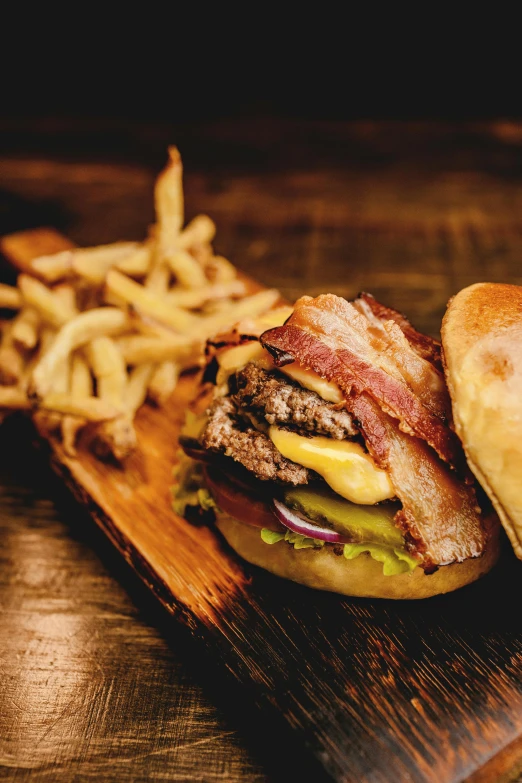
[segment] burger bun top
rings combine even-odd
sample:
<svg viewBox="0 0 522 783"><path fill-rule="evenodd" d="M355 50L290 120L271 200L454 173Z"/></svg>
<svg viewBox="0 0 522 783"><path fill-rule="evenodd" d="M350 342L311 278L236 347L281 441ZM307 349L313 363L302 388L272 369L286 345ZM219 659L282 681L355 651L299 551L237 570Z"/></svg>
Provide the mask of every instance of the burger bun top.
<svg viewBox="0 0 522 783"><path fill-rule="evenodd" d="M452 402L455 429L463 444L470 467L491 500L509 537L518 558L522 559L522 287L506 284L478 283L463 289L449 302L441 330L445 371Z"/></svg>

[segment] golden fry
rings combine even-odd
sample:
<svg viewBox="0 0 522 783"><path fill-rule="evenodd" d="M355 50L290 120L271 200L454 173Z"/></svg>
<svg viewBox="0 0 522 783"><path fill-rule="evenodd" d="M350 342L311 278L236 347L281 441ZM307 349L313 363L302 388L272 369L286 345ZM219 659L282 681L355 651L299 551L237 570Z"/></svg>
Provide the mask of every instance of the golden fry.
<svg viewBox="0 0 522 783"><path fill-rule="evenodd" d="M203 269L204 267L206 275L208 277L207 267L210 263L214 255L211 243L207 242L205 243L195 244L191 245L189 252Z"/></svg>
<svg viewBox="0 0 522 783"><path fill-rule="evenodd" d="M128 385L126 392L125 407L127 414L133 418L138 410L144 402L146 398L148 386L154 370L153 365L148 363L137 366L130 372Z"/></svg>
<svg viewBox="0 0 522 783"><path fill-rule="evenodd" d="M154 196L157 224L157 240L160 258L165 258L177 247L179 235L184 221L184 206L182 180L182 164L180 154L176 147L171 146L169 150L169 161L167 165L157 178L155 187Z"/></svg>
<svg viewBox="0 0 522 783"><path fill-rule="evenodd" d="M176 277L179 283L188 287L194 287L205 284L205 276L201 267L195 259L191 256L186 251L194 237L199 237L202 232L202 226L197 224L194 232L194 221L181 233L184 217L184 209L182 179L182 165L180 155L176 147L169 147L169 153L170 161L156 181L155 194L155 204L157 220L156 235L156 251L159 262L166 262ZM203 234L208 234L208 224L205 230Z"/></svg>
<svg viewBox="0 0 522 783"><path fill-rule="evenodd" d="M12 324L11 337L14 343L19 347L26 350L31 350L38 344L38 331L40 323L40 318L38 313L34 308L27 307L22 309L17 317Z"/></svg>
<svg viewBox="0 0 522 783"><path fill-rule="evenodd" d="M193 246L201 245L212 242L216 232L216 228L215 224L209 216L202 214L197 216L184 228L179 237L177 244L179 248L188 250Z"/></svg>
<svg viewBox="0 0 522 783"><path fill-rule="evenodd" d="M118 263L131 259L132 255L141 249L140 243L134 242L118 242L112 244L99 246L91 248L84 248L73 251L73 255L72 268L75 274L85 279L94 285L100 285L104 282L107 272Z"/></svg>
<svg viewBox="0 0 522 783"><path fill-rule="evenodd" d="M44 321L55 328L59 328L76 315L76 310L71 308L58 296L46 286L38 280L27 275L21 274L18 279L18 284L22 293L25 304L34 308L39 314Z"/></svg>
<svg viewBox="0 0 522 783"><path fill-rule="evenodd" d="M50 348L55 338L56 331L48 326L44 326L41 330L40 340L37 352L29 361L25 368L22 380L22 385L26 393L30 390L33 370L41 359ZM61 414L48 411L38 410L33 412L33 421L38 431L43 437L47 437L58 429L61 425L63 418ZM60 369L59 377L57 379L57 384L61 391L67 390L68 385L65 376L67 365L65 364Z"/></svg>
<svg viewBox="0 0 522 783"><path fill-rule="evenodd" d="M137 276L142 276L146 275L149 269L151 261L151 247L147 244L140 246L129 255L124 258L115 265L118 270L132 277Z"/></svg>
<svg viewBox="0 0 522 783"><path fill-rule="evenodd" d="M112 269L107 275L106 284L106 289L111 295L115 295L125 301L139 312L149 316L167 325L180 332L189 331L195 322L194 316L179 308L174 307L166 302L163 296L157 294L117 271Z"/></svg>
<svg viewBox="0 0 522 783"><path fill-rule="evenodd" d="M171 360L179 360L186 361L188 357L198 353L202 346L202 340L195 340L191 337L183 337L172 334L169 338L148 336L149 335L133 335L121 337L117 342L126 363L130 365L137 365L150 362L155 364Z"/></svg>
<svg viewBox="0 0 522 783"><path fill-rule="evenodd" d="M180 371L180 367L174 362L170 361L166 361L156 367L151 378L148 388L148 395L153 402L160 406L164 405L173 392L179 379Z"/></svg>
<svg viewBox="0 0 522 783"><path fill-rule="evenodd" d="M176 331L169 327L162 324L153 318L134 311L130 313L132 328L140 334L131 336L145 335L158 338L159 337L168 340L172 339L184 342L185 338Z"/></svg>
<svg viewBox="0 0 522 783"><path fill-rule="evenodd" d="M192 255L182 248L171 252L165 255L165 260L176 277L179 284L189 288L193 288L206 285L207 280L203 269Z"/></svg>
<svg viewBox="0 0 522 783"><path fill-rule="evenodd" d="M75 399L93 396L93 385L90 370L86 361L82 355L76 353L72 358L70 376L70 393ZM67 454L72 457L76 456L76 441L78 433L87 423L85 419L81 417L69 415L65 415L61 424L64 449Z"/></svg>
<svg viewBox="0 0 522 783"><path fill-rule="evenodd" d="M150 268L145 281L145 287L159 294L164 294L167 292L171 273L169 268L165 262L157 262Z"/></svg>
<svg viewBox="0 0 522 783"><path fill-rule="evenodd" d="M92 445L95 452L100 458L105 459L112 454L118 461L123 461L130 455L137 445L137 436L130 416L126 414L114 419L101 424L98 429Z"/></svg>
<svg viewBox="0 0 522 783"><path fill-rule="evenodd" d="M205 263L205 271L209 281L216 284L223 283L227 283L237 278L237 272L234 266L227 259L222 256L214 256Z"/></svg>
<svg viewBox="0 0 522 783"><path fill-rule="evenodd" d="M166 295L166 300L174 305L189 309L201 308L208 300L216 300L231 297L240 297L245 295L246 291L246 287L244 282L237 279L225 283L213 285L207 285L193 290L176 288L171 289Z"/></svg>
<svg viewBox="0 0 522 783"><path fill-rule="evenodd" d="M267 289L239 300L233 303L228 310L200 318L197 326L191 332L191 336L203 339L207 339L222 330L232 326L243 318L254 318L262 314L271 309L281 296L276 289Z"/></svg>
<svg viewBox="0 0 522 783"><path fill-rule="evenodd" d="M116 342L106 337L100 337L93 341L87 348L87 353L97 381L97 388L99 397L116 407L120 412L124 411L125 394L127 389L127 375L125 362ZM103 424L98 430L93 444L96 454L104 458L111 454L118 460L123 460L133 451L137 444L137 440L131 418L125 415Z"/></svg>
<svg viewBox="0 0 522 783"><path fill-rule="evenodd" d="M57 286L53 289L53 294L58 301L66 308L71 315L72 318L79 313L77 305L77 294L75 288L70 284L65 283Z"/></svg>
<svg viewBox="0 0 522 783"><path fill-rule="evenodd" d="M12 409L15 410L29 409L31 406L26 394L21 388L13 386L5 387L0 385L0 408Z"/></svg>
<svg viewBox="0 0 522 783"><path fill-rule="evenodd" d="M98 337L114 335L122 332L129 324L128 316L123 312L115 308L97 308L84 312L77 316L60 329L49 350L38 363L33 373L31 392L38 397L43 396L54 389L54 379L57 369L69 356L72 351Z"/></svg>
<svg viewBox="0 0 522 783"><path fill-rule="evenodd" d="M127 383L127 376L126 367L122 353L115 341L105 335L95 339L88 345L86 352L97 382L98 396L102 399L106 400L116 407L122 407L124 393Z"/></svg>
<svg viewBox="0 0 522 783"><path fill-rule="evenodd" d="M168 396L168 390L164 386L169 384L172 374L177 375L176 366L172 361L165 361L155 369L152 375L148 390L148 396L159 404L159 397ZM156 251L153 262L145 281L145 286L149 289L160 294L165 294L168 290L171 275L171 271L168 265L161 259L157 250ZM182 208L183 204L182 199L183 196L181 184L181 172L179 172L177 187L178 185L177 202L175 191L173 194L177 207L181 206L181 217L180 226L182 222ZM159 224L159 234L162 234L161 227L165 220L165 216L161 217L158 214ZM171 230L171 235L173 238L175 232ZM175 386L176 380L173 381ZM181 203L179 198L181 195Z"/></svg>
<svg viewBox="0 0 522 783"><path fill-rule="evenodd" d="M33 260L30 265L31 270L38 276L42 278L48 283L53 283L69 275L72 269L73 254L75 251L69 250L65 250L52 255L41 256Z"/></svg>
<svg viewBox="0 0 522 783"><path fill-rule="evenodd" d="M5 285L7 284L0 283L0 308L13 309L19 309L23 303L22 297L19 290L13 286Z"/></svg>
<svg viewBox="0 0 522 783"><path fill-rule="evenodd" d="M23 376L24 366L24 358L13 341L12 335L13 321L4 326L3 332L1 336L0 347L0 384L9 385L17 385Z"/></svg>
<svg viewBox="0 0 522 783"><path fill-rule="evenodd" d="M120 411L116 408L105 401L95 397L74 398L70 393L65 393L53 392L44 396L38 403L38 409L81 417L91 422L100 422L113 419L120 415Z"/></svg>

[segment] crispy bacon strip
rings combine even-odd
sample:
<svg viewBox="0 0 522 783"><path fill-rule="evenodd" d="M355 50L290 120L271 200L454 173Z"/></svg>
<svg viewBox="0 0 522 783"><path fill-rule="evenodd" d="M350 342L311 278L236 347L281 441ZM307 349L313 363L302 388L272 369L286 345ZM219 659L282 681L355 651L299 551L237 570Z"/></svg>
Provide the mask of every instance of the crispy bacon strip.
<svg viewBox="0 0 522 783"><path fill-rule="evenodd" d="M358 359L384 371L388 375L406 384L427 409L444 420L449 419L451 406L447 389L443 376L432 364L421 357L414 351L398 325L394 321L379 322L379 330L354 305L339 297L327 293L316 298L302 297L296 304L289 323L319 337L335 349L346 349L352 352Z"/></svg>
<svg viewBox="0 0 522 783"><path fill-rule="evenodd" d="M398 325L413 349L418 355L430 362L442 373L441 348L440 342L417 331L403 314L378 302L371 294L362 291L353 302L354 307L365 316L374 327L382 330L384 322L393 321Z"/></svg>
<svg viewBox="0 0 522 783"><path fill-rule="evenodd" d="M427 410L419 399L405 383L387 374L384 370L359 357L349 349L331 347L332 339L323 334L320 338L290 323L265 332L261 338L262 345L274 356L275 363L280 366L295 361L323 377L336 382L347 395L368 392L379 404L384 411L399 420L402 429L421 438L434 448L440 457L456 468L463 468L463 457L459 442L456 436L439 417Z"/></svg>
<svg viewBox="0 0 522 783"><path fill-rule="evenodd" d="M403 505L396 517L397 526L402 529L413 552L424 554L424 566L429 568L430 564L445 565L481 555L486 543L485 532L482 526L473 488L461 481L433 453L425 443L402 432L395 421L380 410L376 404L366 393L350 399L350 410L360 423L368 449L379 467L388 470L394 488Z"/></svg>

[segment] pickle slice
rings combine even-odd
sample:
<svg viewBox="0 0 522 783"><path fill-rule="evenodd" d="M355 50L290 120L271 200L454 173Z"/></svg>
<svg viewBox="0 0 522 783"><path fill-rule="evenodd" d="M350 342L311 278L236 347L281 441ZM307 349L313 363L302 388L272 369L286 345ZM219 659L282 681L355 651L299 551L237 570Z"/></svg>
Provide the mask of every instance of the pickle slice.
<svg viewBox="0 0 522 783"><path fill-rule="evenodd" d="M285 504L303 514L310 519L350 537L354 542L372 542L394 548L404 548L404 539L401 533L394 525L393 519L400 506L398 502L387 502L372 506L355 504L328 490L306 487L288 489L283 496Z"/></svg>

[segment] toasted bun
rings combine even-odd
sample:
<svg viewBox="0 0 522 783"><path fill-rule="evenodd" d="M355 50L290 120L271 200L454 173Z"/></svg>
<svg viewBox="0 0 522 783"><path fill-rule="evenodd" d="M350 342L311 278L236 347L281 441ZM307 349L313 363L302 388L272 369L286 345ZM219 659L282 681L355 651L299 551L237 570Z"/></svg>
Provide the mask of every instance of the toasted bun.
<svg viewBox="0 0 522 783"><path fill-rule="evenodd" d="M479 283L460 291L450 302L442 324L442 340L447 381L452 400L455 428L463 444L470 467L489 496L506 530L517 556L522 560L522 495L521 488L522 466L522 287L504 284Z"/></svg>
<svg viewBox="0 0 522 783"><path fill-rule="evenodd" d="M367 553L363 553L353 560L348 560L341 555L336 555L328 545L320 549L306 549L296 550L284 541L270 545L263 542L260 535L260 529L238 521L222 513L218 513L217 525L231 547L244 559L277 575L313 588L352 596L397 599L420 599L453 591L474 581L489 571L498 559L499 549L498 523L492 527L487 548L482 557L439 568L435 573L427 576L419 566L411 573L392 576L383 576L382 564L376 561Z"/></svg>

